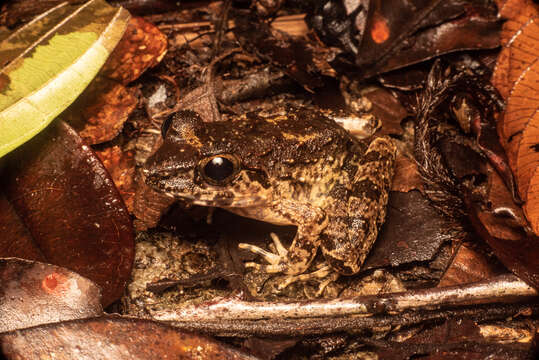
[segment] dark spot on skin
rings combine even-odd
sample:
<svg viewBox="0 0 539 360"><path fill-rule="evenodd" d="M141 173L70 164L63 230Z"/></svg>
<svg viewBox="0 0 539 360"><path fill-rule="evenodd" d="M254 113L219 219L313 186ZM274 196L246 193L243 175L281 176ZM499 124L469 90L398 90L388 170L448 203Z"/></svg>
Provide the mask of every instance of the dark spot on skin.
<svg viewBox="0 0 539 360"><path fill-rule="evenodd" d="M368 179L364 179L355 185L356 192L355 192L357 197L362 199L377 200L381 195L380 187Z"/></svg>
<svg viewBox="0 0 539 360"><path fill-rule="evenodd" d="M365 154L363 158L362 159L362 163L377 161L381 160L383 157L381 153L376 151L372 151L370 152Z"/></svg>
<svg viewBox="0 0 539 360"><path fill-rule="evenodd" d="M246 173L248 177L250 182L256 182L260 183L262 187L266 189L270 187L270 184L267 178L267 176L261 172L257 171L251 171L247 170Z"/></svg>
<svg viewBox="0 0 539 360"><path fill-rule="evenodd" d="M357 172L358 168L357 161L358 156L357 153L349 152L344 161L342 169L348 174L349 178L353 178Z"/></svg>
<svg viewBox="0 0 539 360"><path fill-rule="evenodd" d="M161 132L162 138L165 138L168 130L169 129L174 117L174 115L169 115L162 123L161 128Z"/></svg>
<svg viewBox="0 0 539 360"><path fill-rule="evenodd" d="M346 199L348 196L348 191L345 186L339 183L337 183L331 187L329 192L328 193L329 196L333 198L341 200L342 199Z"/></svg>
<svg viewBox="0 0 539 360"><path fill-rule="evenodd" d="M354 270L344 264L344 261L331 257L327 256L326 259L327 263L334 269L339 273L345 275L352 275L356 272Z"/></svg>

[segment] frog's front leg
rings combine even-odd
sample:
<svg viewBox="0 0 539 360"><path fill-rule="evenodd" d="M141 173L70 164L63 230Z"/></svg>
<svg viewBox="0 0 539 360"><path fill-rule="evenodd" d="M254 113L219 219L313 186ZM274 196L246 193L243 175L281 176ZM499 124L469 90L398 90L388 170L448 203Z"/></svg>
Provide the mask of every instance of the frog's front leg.
<svg viewBox="0 0 539 360"><path fill-rule="evenodd" d="M376 239L380 228L385 220L386 208L394 170L396 148L391 139L380 137L371 142L364 156L360 157L356 173L352 181L347 201L343 206L344 212L338 211L342 208L329 209L329 224L321 235L321 249L328 264L341 274L348 275L356 274L360 269L365 259Z"/></svg>
<svg viewBox="0 0 539 360"><path fill-rule="evenodd" d="M292 224L297 225L298 229L291 245L288 250L282 245L276 235L272 233L272 237L276 249L276 253L272 253L253 245L243 243L239 244L240 248L248 250L261 256L270 264L262 265L254 262L246 263L246 267L250 267L268 273L281 273L289 275L296 275L305 272L314 258L320 245L320 234L327 225L327 218L324 211L311 205L287 200L276 201L272 205L272 210L282 218L286 219Z"/></svg>

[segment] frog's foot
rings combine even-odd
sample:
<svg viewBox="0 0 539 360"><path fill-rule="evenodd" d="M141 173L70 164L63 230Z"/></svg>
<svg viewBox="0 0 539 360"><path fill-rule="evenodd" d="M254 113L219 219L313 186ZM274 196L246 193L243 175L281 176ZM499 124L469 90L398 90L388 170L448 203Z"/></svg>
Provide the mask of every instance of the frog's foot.
<svg viewBox="0 0 539 360"><path fill-rule="evenodd" d="M263 265L253 262L249 262L244 265L248 268L251 268L268 273L286 273L288 268L287 263L287 259L288 251L282 244L278 237L275 233L271 233L270 235L273 241L275 249L275 253L269 252L257 246L245 243L241 243L238 245L240 249L248 250L264 258L270 265Z"/></svg>
<svg viewBox="0 0 539 360"><path fill-rule="evenodd" d="M333 271L329 265L323 264L316 270L310 273L303 274L308 265L302 264L295 267L289 263L288 254L288 250L284 247L276 234L272 233L270 235L273 241L273 252L269 252L259 247L250 244L240 243L238 247L252 252L264 258L270 265L263 265L253 262L249 262L244 265L248 268L251 268L268 273L284 273L284 278L277 288L279 290L283 290L291 284L299 281L322 280L315 296L317 297L321 295L326 287L335 280L338 274Z"/></svg>
<svg viewBox="0 0 539 360"><path fill-rule="evenodd" d="M291 284L299 281L303 281L318 280L325 279L319 283L318 290L315 295L315 297L320 297L324 291L327 286L337 279L338 275L331 269L329 265L324 265L315 271L310 273L297 275L290 275L286 276L285 280L278 286L278 290L282 290Z"/></svg>

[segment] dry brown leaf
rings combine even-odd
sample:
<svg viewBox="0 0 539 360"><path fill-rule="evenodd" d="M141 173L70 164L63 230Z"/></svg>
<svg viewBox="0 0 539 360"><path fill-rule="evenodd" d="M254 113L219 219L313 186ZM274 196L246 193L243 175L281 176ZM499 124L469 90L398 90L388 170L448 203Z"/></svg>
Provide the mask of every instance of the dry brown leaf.
<svg viewBox="0 0 539 360"><path fill-rule="evenodd" d="M491 278L499 274L489 259L482 254L465 244L463 244L459 249L451 264L443 276L438 285L438 287L442 287L475 282Z"/></svg>
<svg viewBox="0 0 539 360"><path fill-rule="evenodd" d="M524 210L527 217L530 223L535 234L539 234L539 166L535 171L530 182L528 189L527 197L527 201L524 206Z"/></svg>
<svg viewBox="0 0 539 360"><path fill-rule="evenodd" d="M525 128L523 134L519 137L521 138L518 150L516 169L517 169L516 176L518 187L522 198L527 200L528 189L531 179L539 165L539 102L538 100L536 112L531 117L528 124Z"/></svg>
<svg viewBox="0 0 539 360"><path fill-rule="evenodd" d="M103 311L101 305L101 291L97 285L89 280L65 268L49 264L16 258L1 258L0 263L0 314L0 333L54 322L100 316Z"/></svg>
<svg viewBox="0 0 539 360"><path fill-rule="evenodd" d="M137 105L138 101L133 89L127 88L121 84L99 75L88 87L86 90L63 115L63 119L69 122L77 131L87 144L96 144L105 142L110 140L117 136L121 131L124 123Z"/></svg>
<svg viewBox="0 0 539 360"><path fill-rule="evenodd" d="M501 41L504 46L498 58L497 64L492 77L493 82L507 102L506 110L498 125L498 131L512 170L515 176L520 196L524 201L525 213L535 233L539 235L539 200L537 195L539 180L533 177L539 175L539 22L539 7L532 0L509 0L500 4L500 13L502 17L507 18L503 28ZM533 189L530 188L533 183Z"/></svg>
<svg viewBox="0 0 539 360"><path fill-rule="evenodd" d="M536 6L529 0L508 0L500 9L500 15L508 20L504 23L501 34L501 42L504 46L499 56L493 75L493 81L504 98L508 97L514 83L518 78L534 53L533 44L530 40L537 33L537 23L532 20L537 14Z"/></svg>
<svg viewBox="0 0 539 360"><path fill-rule="evenodd" d="M418 190L423 191L423 181L420 175L417 167L417 163L409 158L399 154L396 159L395 170L395 174L393 179L392 188L391 190L394 191L407 192L414 189Z"/></svg>
<svg viewBox="0 0 539 360"><path fill-rule="evenodd" d="M256 360L256 358L229 346L218 342L210 338L183 332L170 326L146 320L131 318L124 318L117 316L104 316L104 317L58 322L1 334L0 339L0 348L7 359L75 359L96 360L100 359L119 360L129 359L136 360L146 360L177 359L192 360L199 359Z"/></svg>
<svg viewBox="0 0 539 360"><path fill-rule="evenodd" d="M532 116L539 106L539 62L537 58L534 62L528 66L514 86L507 101L507 107L503 119L503 124L501 134L506 150L510 165L515 173L518 150L523 131L528 124Z"/></svg>

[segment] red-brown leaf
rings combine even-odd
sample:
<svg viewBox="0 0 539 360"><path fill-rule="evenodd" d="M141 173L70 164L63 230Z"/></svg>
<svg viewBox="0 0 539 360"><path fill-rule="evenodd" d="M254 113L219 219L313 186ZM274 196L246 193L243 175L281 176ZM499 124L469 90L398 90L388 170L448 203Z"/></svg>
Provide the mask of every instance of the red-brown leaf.
<svg viewBox="0 0 539 360"><path fill-rule="evenodd" d="M0 240L0 249L8 249L7 254L0 254L35 259L38 254L42 254L42 260L68 268L94 281L103 288L103 304L109 304L120 296L129 277L134 254L133 233L131 220L118 192L100 161L67 124L57 121L29 142L9 155L3 177L3 191L14 211L31 236L31 240L27 239L25 247L12 248L8 245L20 239L3 236ZM8 220L0 220L0 224L6 224Z"/></svg>
<svg viewBox="0 0 539 360"><path fill-rule="evenodd" d="M134 181L135 173L135 163L133 151L127 151L123 152L119 146L113 146L102 150L97 150L96 154L99 158L111 176L125 203L130 213L132 212L135 193L135 185Z"/></svg>

